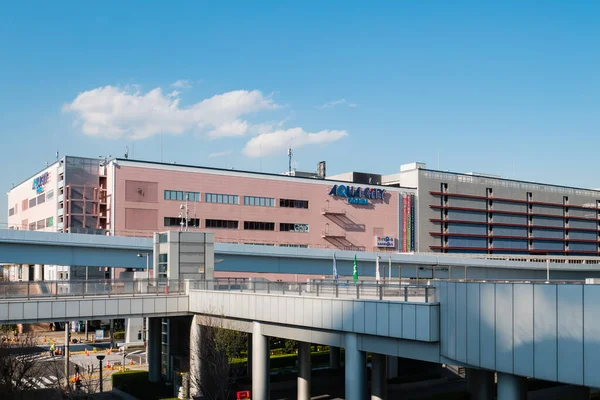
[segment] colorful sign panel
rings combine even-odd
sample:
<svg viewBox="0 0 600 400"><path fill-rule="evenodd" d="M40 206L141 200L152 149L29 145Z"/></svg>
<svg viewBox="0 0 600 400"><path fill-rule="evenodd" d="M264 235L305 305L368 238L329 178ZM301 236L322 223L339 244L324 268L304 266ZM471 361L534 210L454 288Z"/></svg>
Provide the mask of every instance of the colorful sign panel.
<svg viewBox="0 0 600 400"><path fill-rule="evenodd" d="M395 238L391 236L376 236L375 239L376 243L376 247L394 248L395 246Z"/></svg>
<svg viewBox="0 0 600 400"><path fill-rule="evenodd" d="M385 191L384 189L372 188L365 188L343 185L335 185L330 189L329 195L336 197L346 198L349 204L369 204L369 200L379 199L383 200Z"/></svg>
<svg viewBox="0 0 600 400"><path fill-rule="evenodd" d="M416 220L416 213L415 196L411 194L404 194L401 199L401 209L402 233L401 252L412 252L416 250L416 232L415 228Z"/></svg>
<svg viewBox="0 0 600 400"><path fill-rule="evenodd" d="M32 189L36 191L39 194L43 192L46 185L49 182L50 178L50 172L46 172L35 178L34 179L32 185Z"/></svg>

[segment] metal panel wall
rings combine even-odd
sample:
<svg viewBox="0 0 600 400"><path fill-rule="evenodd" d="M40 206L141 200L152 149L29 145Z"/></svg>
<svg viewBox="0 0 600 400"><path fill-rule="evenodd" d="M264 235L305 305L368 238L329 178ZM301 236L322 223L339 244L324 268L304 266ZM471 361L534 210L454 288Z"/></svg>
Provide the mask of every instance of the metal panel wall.
<svg viewBox="0 0 600 400"><path fill-rule="evenodd" d="M538 284L438 282L437 287L440 302L441 324L440 350L443 356L467 365L544 380L561 382L569 384L596 387L600 386L600 375L597 371L600 359L600 285L560 284Z"/></svg>

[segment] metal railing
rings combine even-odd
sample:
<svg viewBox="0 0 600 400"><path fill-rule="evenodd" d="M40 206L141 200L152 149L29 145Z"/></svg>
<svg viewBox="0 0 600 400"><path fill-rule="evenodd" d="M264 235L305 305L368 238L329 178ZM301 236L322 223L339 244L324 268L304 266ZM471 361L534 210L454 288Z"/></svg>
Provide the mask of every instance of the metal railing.
<svg viewBox="0 0 600 400"><path fill-rule="evenodd" d="M62 298L78 297L82 298L91 297L113 297L154 295L155 296L181 294L186 294L185 280L174 280L140 279L138 280L121 280L117 281L105 280L47 281L11 282L0 282L0 299L29 299Z"/></svg>
<svg viewBox="0 0 600 400"><path fill-rule="evenodd" d="M344 298L374 300L386 300L412 302L436 302L434 286L422 285L411 285L399 283L353 282L334 281L328 282L280 282L237 280L216 280L208 281L190 281L190 290L218 291L265 294L335 298Z"/></svg>

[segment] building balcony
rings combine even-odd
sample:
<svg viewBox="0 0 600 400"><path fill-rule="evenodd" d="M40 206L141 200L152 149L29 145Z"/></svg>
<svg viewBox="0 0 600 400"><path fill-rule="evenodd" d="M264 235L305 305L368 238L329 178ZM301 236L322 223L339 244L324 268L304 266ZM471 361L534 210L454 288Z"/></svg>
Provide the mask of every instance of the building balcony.
<svg viewBox="0 0 600 400"><path fill-rule="evenodd" d="M61 194L57 196L57 199L58 203L63 203L64 201L64 194Z"/></svg>
<svg viewBox="0 0 600 400"><path fill-rule="evenodd" d="M340 232L336 233L327 231L322 231L322 235L321 233L322 238L342 239L345 239L346 237L346 233L344 232Z"/></svg>
<svg viewBox="0 0 600 400"><path fill-rule="evenodd" d="M59 208L57 212L57 214L60 218L61 217L64 215L64 208Z"/></svg>
<svg viewBox="0 0 600 400"><path fill-rule="evenodd" d="M337 215L342 216L346 214L346 212L344 209L340 210L332 210L324 208L322 209L321 210L321 214L324 215Z"/></svg>
<svg viewBox="0 0 600 400"><path fill-rule="evenodd" d="M64 187L64 179L60 179L62 180L59 180L58 184L58 188L60 189Z"/></svg>

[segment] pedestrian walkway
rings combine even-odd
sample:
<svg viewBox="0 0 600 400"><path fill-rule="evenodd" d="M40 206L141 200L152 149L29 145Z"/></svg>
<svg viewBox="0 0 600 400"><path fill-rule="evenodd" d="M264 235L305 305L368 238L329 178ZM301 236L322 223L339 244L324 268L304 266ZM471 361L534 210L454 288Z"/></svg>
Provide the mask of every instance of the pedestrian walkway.
<svg viewBox="0 0 600 400"><path fill-rule="evenodd" d="M30 389L46 389L55 387L59 384L59 380L57 376L51 375L52 376L32 377L27 377L21 378L21 383L25 388ZM13 385L17 386L17 382L13 380Z"/></svg>
<svg viewBox="0 0 600 400"><path fill-rule="evenodd" d="M20 355L16 357L19 361L37 361L44 362L56 360L56 361L64 359L64 355L55 355L53 356L49 354L50 353L46 351L44 352L30 354Z"/></svg>

